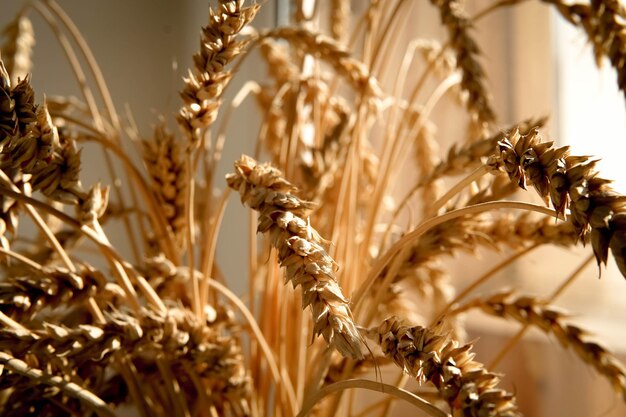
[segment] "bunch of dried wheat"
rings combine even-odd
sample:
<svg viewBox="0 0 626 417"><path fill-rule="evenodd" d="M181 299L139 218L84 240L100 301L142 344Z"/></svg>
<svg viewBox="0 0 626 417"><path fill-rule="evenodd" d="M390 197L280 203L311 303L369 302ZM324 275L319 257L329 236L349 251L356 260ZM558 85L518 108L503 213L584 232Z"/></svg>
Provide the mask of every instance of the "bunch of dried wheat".
<svg viewBox="0 0 626 417"><path fill-rule="evenodd" d="M180 93L183 102L172 130L164 116L147 139L120 118L93 55L67 15L54 0L30 2L4 31L0 72L0 411L6 416L116 415L125 405L141 416L387 416L400 399L431 416L486 417L522 415L524 408L496 374L474 359L473 344L465 342L460 314L474 308L551 333L603 376L626 399L626 373L616 357L540 298L500 292L488 297L465 298L504 267L542 245L572 246L589 241L599 265L607 264L609 249L626 277L626 197L617 194L594 169L594 162L541 141L538 131L547 119L531 119L500 129L472 28L480 17L523 0L500 0L471 17L458 0L434 0L424 5L439 15L450 39L415 39L407 48L397 73L389 75L392 56L384 51L402 31L413 2L368 2L361 16L352 16L353 1L337 0L310 8L297 0L292 26L248 30L261 5L240 0L219 0L211 7L198 50ZM225 181L216 177L230 117L221 116L225 92L244 57L257 48L268 67L268 78L247 83L262 117L255 154L274 165L243 155ZM70 58L83 98L49 98L37 104L29 75L34 35L29 13L41 13L70 57L83 56L96 86L86 84L80 60ZM624 7L612 0L576 4L544 0L589 37L598 60L606 55L618 72L618 85L624 90ZM247 243L248 295L234 295L216 260L218 236L231 189L251 210ZM459 250L471 254L505 247L515 253L458 292L446 257ZM468 140L440 143L433 117L438 101L451 94L467 112ZM80 141L100 145L113 187L82 186ZM121 220L132 251L125 257L109 240L110 221ZM509 199L518 188L533 185L549 207ZM23 214L37 227L32 240L16 238ZM353 388L376 391L366 406L343 393ZM580 275L581 267L550 298L551 302ZM499 352L495 365L521 337L524 330ZM84 250L96 250L100 261L83 260ZM139 158L129 155L129 141L135 146ZM446 179L464 177L450 188ZM406 387L410 375L420 386ZM415 68L422 68L418 77L408 77Z"/></svg>

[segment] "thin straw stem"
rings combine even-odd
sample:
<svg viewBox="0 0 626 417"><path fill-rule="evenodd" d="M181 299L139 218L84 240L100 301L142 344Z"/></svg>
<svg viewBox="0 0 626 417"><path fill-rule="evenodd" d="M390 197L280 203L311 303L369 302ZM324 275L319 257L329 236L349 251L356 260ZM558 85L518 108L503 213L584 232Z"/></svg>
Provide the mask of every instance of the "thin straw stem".
<svg viewBox="0 0 626 417"><path fill-rule="evenodd" d="M491 210L500 209L514 209L519 210L532 211L555 217L557 212L546 207L530 203L515 201L494 201L469 206L454 210L422 222L418 227L405 235L399 240L382 255L371 268L367 278L359 288L353 300L354 309L356 310L364 296L369 290L382 271L398 252L405 246L415 241L423 234L432 228L447 221L463 216L475 214Z"/></svg>
<svg viewBox="0 0 626 417"><path fill-rule="evenodd" d="M0 324L12 329L25 332L30 334L30 330L29 330L25 327L11 318L1 311L0 312Z"/></svg>
<svg viewBox="0 0 626 417"><path fill-rule="evenodd" d="M17 252L10 250L5 249L0 246L0 254L10 257L21 262L35 271L40 273L44 273L44 268L38 263L29 258L28 258Z"/></svg>
<svg viewBox="0 0 626 417"><path fill-rule="evenodd" d="M406 390L385 383L361 379L351 379L334 383L321 388L307 403L303 405L302 409L297 415L297 417L304 417L308 416L312 409L325 397L333 393L342 391L348 389L358 388L375 391L394 396L407 402L434 417L451 417L451 416L418 396Z"/></svg>
<svg viewBox="0 0 626 417"><path fill-rule="evenodd" d="M76 42L87 63L87 65L93 76L104 103L106 109L113 126L119 131L121 127L111 95L101 70L92 52L84 38L72 20L58 4L55 0L43 0L47 7L56 15L72 36Z"/></svg>
<svg viewBox="0 0 626 417"><path fill-rule="evenodd" d="M441 311L435 316L435 320L431 324L431 326L444 317L447 313L451 311L451 308L477 288L486 282L496 274L506 267L540 246L542 244L536 244L520 250L518 252L499 263L476 279L468 286L443 307Z"/></svg>
<svg viewBox="0 0 626 417"><path fill-rule="evenodd" d="M206 236L206 240L202 246L201 267L202 279L200 283L200 302L203 310L209 299L208 285L206 281L211 279L217 245L217 240L220 228L227 204L230 193L230 188L225 188L217 205L217 210L213 217L211 222L207 222L207 229L204 234ZM254 298L254 293L249 295Z"/></svg>
<svg viewBox="0 0 626 417"><path fill-rule="evenodd" d="M488 167L486 165L482 165L467 176L461 180L451 188L442 196L438 200L433 203L432 207L429 208L429 212L432 217L437 214L439 210L455 196L469 185L483 177L488 171Z"/></svg>
<svg viewBox="0 0 626 417"><path fill-rule="evenodd" d="M294 414L297 407L295 391L293 386L288 376L283 375L282 378L275 358L257 322L252 314L241 300L229 289L215 280L209 280L207 283L227 298L234 306L238 308L241 313L250 326L250 328L263 352L275 383L280 387L286 391L292 414Z"/></svg>
<svg viewBox="0 0 626 417"><path fill-rule="evenodd" d="M92 92L87 84L86 77L75 53L68 40L57 25L56 20L48 11L49 10L55 14L70 33L78 45L95 79L98 87L105 102L105 106L110 115L112 123L118 133L121 129L112 101L101 72L93 55L74 24L60 7L52 0L43 0L44 4L47 9L43 9L39 4L35 4L35 8L39 11L50 26L66 54L68 61L74 72L94 122L98 129L104 129L104 120L99 112ZM124 208L124 199L122 195L121 184L114 179L118 178L111 156L107 151L103 150L106 167L113 182L113 187L118 203ZM122 221L126 230L126 234L129 240L129 246L136 262L140 259L137 241L128 217L123 215ZM113 140L120 145L118 135L112 135Z"/></svg>
<svg viewBox="0 0 626 417"><path fill-rule="evenodd" d="M201 318L203 307L201 300L200 289L195 267L195 249L194 226L194 186L195 182L193 177L192 166L192 149L188 147L186 154L186 167L187 193L185 201L185 211L187 227L186 229L188 265L190 282L192 283L192 308L197 317Z"/></svg>
<svg viewBox="0 0 626 417"><path fill-rule="evenodd" d="M453 74L441 83L434 91L425 104L423 109L410 133L404 136L398 135L399 139L394 141L388 159L381 162L382 169L379 177L380 181L376 185L376 189L368 218L363 247L367 248L370 243L371 237L378 214L384 193L388 185L391 181L392 173L392 168L399 172L399 168L404 162L404 160L398 161L398 158L406 158L407 154L405 151L407 138L416 137L420 132L435 106L448 90L453 86L459 83L461 79L458 74Z"/></svg>
<svg viewBox="0 0 626 417"><path fill-rule="evenodd" d="M387 417L391 411L393 406L394 402L393 403L394 398L390 397L384 400L384 407L380 417ZM393 385L399 388L404 389L404 387L410 379L409 374L403 373L399 376L397 382Z"/></svg>

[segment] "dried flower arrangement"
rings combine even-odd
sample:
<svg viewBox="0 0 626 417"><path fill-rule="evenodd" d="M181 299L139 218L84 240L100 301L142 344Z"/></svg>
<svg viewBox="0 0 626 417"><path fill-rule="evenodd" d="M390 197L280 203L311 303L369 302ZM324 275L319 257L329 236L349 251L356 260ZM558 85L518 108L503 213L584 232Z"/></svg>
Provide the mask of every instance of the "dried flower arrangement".
<svg viewBox="0 0 626 417"><path fill-rule="evenodd" d="M0 67L0 232L3 276L0 286L0 407L3 416L115 415L124 404L141 416L223 416L388 415L395 400L405 401L427 416L522 416L514 394L500 387L500 378L474 359L473 344L464 342L459 315L473 308L526 326L538 327L602 374L626 400L626 369L611 353L550 304L579 275L576 271L547 300L503 290L470 299L466 297L494 274L486 273L457 295L443 260L449 253L506 246L516 250L498 269L542 244L570 247L587 241L599 266L608 263L609 252L626 277L626 202L594 168L596 162L542 140L538 132L546 120L527 120L502 130L497 124L472 31L473 20L522 0L501 0L470 19L458 0L431 0L449 34L445 43L418 39L407 51L392 91L385 91L378 79L386 34L408 2L369 2L365 13L351 22L350 0L329 1L328 36L313 29L312 20L323 18L296 1L292 26L256 31L250 25L261 5L240 0L221 0L212 5L197 54L181 93L183 103L176 120L180 132L172 133L163 121L146 140L120 119L93 56L71 21L53 0L42 0L23 10L5 31ZM218 125L224 92L246 55L257 48L267 63L270 77L246 90L257 100L262 118L255 158L242 155L225 181L215 175L225 142L224 125ZM34 9L55 27L79 81L83 99L50 98L36 104L29 76L33 31L27 14ZM617 71L619 87L626 92L625 9L615 0L591 0L590 4L543 0L587 34L598 60L607 56ZM231 189L250 210L247 266L249 291L245 301L233 293L215 260L218 234ZM468 136L440 155L430 119L435 104L445 94L457 94L468 115ZM100 144L112 178L129 178L130 204L118 186L82 185L79 141ZM123 256L107 238L107 222L121 219L132 247L132 256ZM393 208L386 205L404 164L418 176ZM369 405L360 408L343 392L355 388L379 392ZM532 185L546 205L510 199L514 192ZM32 240L16 238L20 217L29 217L36 227ZM96 90L86 83L76 55L83 54L96 81ZM415 85L405 82L413 59L426 63ZM412 206L422 219L403 226L402 213ZM80 256L86 249L96 249L101 263L87 261ZM142 159L137 163L127 152L133 145ZM420 382L419 388L406 388L408 376ZM443 178L462 178L446 190ZM104 112L97 106L94 91L101 96ZM434 91L424 91L432 79L437 80ZM415 161L405 161L412 150Z"/></svg>

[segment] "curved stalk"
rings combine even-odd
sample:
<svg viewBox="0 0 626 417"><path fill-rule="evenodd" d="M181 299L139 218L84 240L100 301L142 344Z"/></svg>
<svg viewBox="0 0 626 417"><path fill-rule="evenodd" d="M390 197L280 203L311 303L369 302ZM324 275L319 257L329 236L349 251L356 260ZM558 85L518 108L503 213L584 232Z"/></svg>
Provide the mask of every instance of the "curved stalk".
<svg viewBox="0 0 626 417"><path fill-rule="evenodd" d="M497 201L478 204L454 210L437 217L431 218L423 222L416 228L412 231L408 233L399 240L382 255L371 268L366 280L362 284L354 297L353 305L355 311L364 296L370 289L374 282L382 271L399 251L405 246L417 240L419 237L432 228L447 221L466 215L475 214L491 210L500 209L514 209L519 210L532 211L551 216L556 216L556 212L546 207L530 203L515 201Z"/></svg>
<svg viewBox="0 0 626 417"><path fill-rule="evenodd" d="M348 389L360 388L375 391L394 396L407 402L434 417L451 417L451 416L418 396L408 391L385 383L361 379L352 379L350 380L342 381L331 384L322 388L304 405L302 409L297 415L297 417L304 417L308 416L314 406L318 403L325 397L333 393L342 391Z"/></svg>
<svg viewBox="0 0 626 417"><path fill-rule="evenodd" d="M456 195L472 183L478 180L488 173L489 169L486 165L482 165L460 181L452 187L442 196L438 200L433 203L432 207L429 208L429 214L432 216L437 215L438 211Z"/></svg>

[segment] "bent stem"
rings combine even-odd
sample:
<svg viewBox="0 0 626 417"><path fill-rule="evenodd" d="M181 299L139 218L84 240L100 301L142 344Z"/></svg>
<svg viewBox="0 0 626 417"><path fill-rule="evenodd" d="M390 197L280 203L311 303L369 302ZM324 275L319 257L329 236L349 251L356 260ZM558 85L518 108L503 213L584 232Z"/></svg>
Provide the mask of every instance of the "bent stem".
<svg viewBox="0 0 626 417"><path fill-rule="evenodd" d="M225 188L217 206L217 210L211 220L205 222L205 229L203 234L206 238L201 247L201 266L200 271L202 274L202 279L200 283L200 304L203 309L209 300L208 286L207 281L212 279L212 273L217 245L217 240L230 192L230 188ZM254 293L251 293L250 298L254 299Z"/></svg>
<svg viewBox="0 0 626 417"><path fill-rule="evenodd" d="M494 201L469 206L454 210L433 218L424 221L416 228L401 238L382 255L371 268L366 280L362 283L354 297L354 311L356 311L365 294L369 292L374 282L383 270L400 250L405 246L411 244L416 241L419 237L432 228L448 221L462 216L475 214L498 209L512 209L536 212L554 217L558 214L553 210L544 206L531 203L516 201Z"/></svg>
<svg viewBox="0 0 626 417"><path fill-rule="evenodd" d="M303 405L302 409L297 415L297 417L307 417L317 403L330 394L348 389L360 388L383 393L394 396L407 402L434 417L451 417L451 416L418 396L406 390L385 383L361 379L352 379L334 383L321 388L307 403Z"/></svg>

